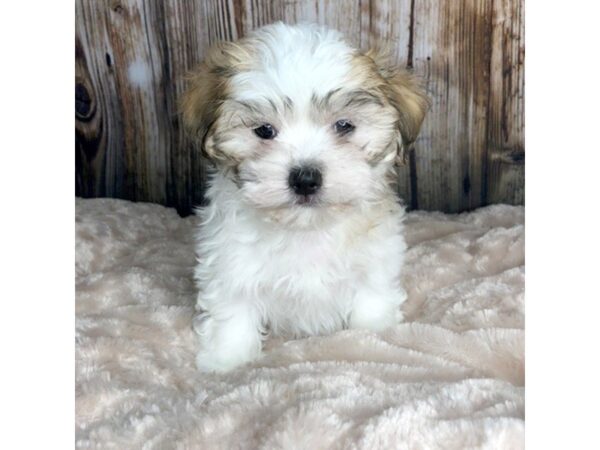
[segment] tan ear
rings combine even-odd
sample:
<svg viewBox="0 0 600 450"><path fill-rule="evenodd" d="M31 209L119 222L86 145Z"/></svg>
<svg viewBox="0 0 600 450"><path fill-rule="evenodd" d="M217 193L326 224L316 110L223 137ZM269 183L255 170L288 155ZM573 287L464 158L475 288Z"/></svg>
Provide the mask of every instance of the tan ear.
<svg viewBox="0 0 600 450"><path fill-rule="evenodd" d="M193 73L189 75L188 87L182 98L180 105L184 128L201 150L204 155L210 158L212 155L206 154L204 145L206 137L211 126L215 121L217 117L217 112L220 104L219 93L222 89L222 81L218 75L208 67L206 63L202 63Z"/></svg>
<svg viewBox="0 0 600 450"><path fill-rule="evenodd" d="M404 163L407 152L416 139L430 103L421 82L408 71L394 66L389 63L389 58L384 50L372 50L366 53L375 62L380 74L385 81L382 89L391 105L398 111L399 117L398 123L400 135L398 141L398 150L397 163Z"/></svg>
<svg viewBox="0 0 600 450"><path fill-rule="evenodd" d="M206 147L206 142L212 127L219 115L221 106L227 97L228 79L236 72L236 68L239 64L239 58L244 49L234 43L228 42L221 42L210 49L204 62L188 75L188 86L180 103L180 110L186 132L190 134L194 140L200 147L203 154L210 159L216 159L214 148Z"/></svg>

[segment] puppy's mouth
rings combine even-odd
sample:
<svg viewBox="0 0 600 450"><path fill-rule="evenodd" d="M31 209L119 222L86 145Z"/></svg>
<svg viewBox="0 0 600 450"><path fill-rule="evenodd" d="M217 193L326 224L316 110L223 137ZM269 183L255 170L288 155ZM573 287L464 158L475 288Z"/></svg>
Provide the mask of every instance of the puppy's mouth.
<svg viewBox="0 0 600 450"><path fill-rule="evenodd" d="M319 199L317 195L296 195L295 198L295 205L298 205L304 207L314 207L319 206L323 203L319 201Z"/></svg>

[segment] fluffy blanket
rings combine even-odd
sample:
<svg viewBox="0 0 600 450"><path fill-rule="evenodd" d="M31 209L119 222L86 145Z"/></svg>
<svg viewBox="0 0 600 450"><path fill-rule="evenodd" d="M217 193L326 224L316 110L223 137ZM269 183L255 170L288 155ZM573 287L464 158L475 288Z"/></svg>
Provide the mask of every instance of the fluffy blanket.
<svg viewBox="0 0 600 450"><path fill-rule="evenodd" d="M194 218L181 219L174 210L155 205L105 199L76 200L76 444L78 448L285 449L408 449L523 448L524 438L524 208L496 204L461 216L413 211L406 218L406 235L409 246L403 280L409 296L403 307L408 321L381 334L364 331L342 331L330 336L287 341L275 338L267 342L264 359L226 375L199 374L194 368L195 336L191 329L195 298L192 270L195 262L193 239Z"/></svg>

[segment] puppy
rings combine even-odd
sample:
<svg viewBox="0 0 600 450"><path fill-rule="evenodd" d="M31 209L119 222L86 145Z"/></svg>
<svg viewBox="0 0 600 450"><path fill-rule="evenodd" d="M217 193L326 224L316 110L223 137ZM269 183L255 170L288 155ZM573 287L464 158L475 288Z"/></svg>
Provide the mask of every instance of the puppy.
<svg viewBox="0 0 600 450"><path fill-rule="evenodd" d="M311 25L290 26L279 23L264 27L236 42L223 42L210 50L204 62L193 75L183 102L183 121L206 157L213 165L206 196L210 204L199 211L201 225L198 231L196 279L199 289L194 327L201 341L196 365L204 371L226 371L261 356L261 342L268 333L295 337L330 333L345 327L380 331L403 320L399 306L407 297L399 282L405 246L402 234L403 209L397 199L395 164L415 139L429 103L416 81L406 72L389 66L375 51L363 53L351 47L338 32Z"/></svg>

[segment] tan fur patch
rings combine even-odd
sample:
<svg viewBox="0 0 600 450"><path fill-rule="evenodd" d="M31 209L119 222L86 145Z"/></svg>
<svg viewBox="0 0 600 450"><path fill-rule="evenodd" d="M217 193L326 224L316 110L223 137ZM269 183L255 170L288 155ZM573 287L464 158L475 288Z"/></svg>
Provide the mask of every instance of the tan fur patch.
<svg viewBox="0 0 600 450"><path fill-rule="evenodd" d="M370 59L377 68L377 72L384 81L379 87L393 107L398 111L399 117L398 125L401 135L398 141L398 152L397 163L403 164L408 150L417 137L426 113L430 105L429 100L422 85L417 78L406 70L397 67L392 64L388 53L384 50L373 49L367 52L366 57Z"/></svg>
<svg viewBox="0 0 600 450"><path fill-rule="evenodd" d="M193 72L188 76L189 86L182 99L180 106L184 126L188 133L195 138L196 142L205 156L212 160L226 159L226 155L220 153L211 136L211 128L221 113L221 108L228 95L228 79L236 73L247 68L252 58L251 51L240 41L239 43L221 42L211 48L204 62Z"/></svg>

